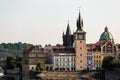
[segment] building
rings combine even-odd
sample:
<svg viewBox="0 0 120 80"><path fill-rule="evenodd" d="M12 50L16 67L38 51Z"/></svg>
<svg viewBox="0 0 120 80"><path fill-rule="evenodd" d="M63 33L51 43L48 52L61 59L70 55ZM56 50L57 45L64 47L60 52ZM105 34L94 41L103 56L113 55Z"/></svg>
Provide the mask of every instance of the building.
<svg viewBox="0 0 120 80"><path fill-rule="evenodd" d="M87 70L92 70L93 68L93 51L88 51L86 52L87 64Z"/></svg>
<svg viewBox="0 0 120 80"><path fill-rule="evenodd" d="M86 61L86 33L83 29L83 19L82 21L80 13L79 11L79 16L77 22L77 29L75 33L74 34L74 43L75 47L76 61L76 71L85 70L86 68L86 64L87 66Z"/></svg>
<svg viewBox="0 0 120 80"><path fill-rule="evenodd" d="M104 31L100 36L100 37L99 41L94 44L90 46L89 47L89 51L88 49L87 54L89 54L93 53L92 54L92 64L90 66L86 66L90 69L89 67L92 66L92 69L102 69L102 62L104 58L104 57L109 56L117 57L118 59L119 55L119 50L120 50L119 46L115 44L114 39L111 33L109 32L107 27L106 26ZM91 59L87 59L87 63L88 62L91 62ZM90 57L91 57L91 55L89 56L87 55L87 58ZM89 65L88 63L87 65Z"/></svg>
<svg viewBox="0 0 120 80"><path fill-rule="evenodd" d="M68 22L66 33L65 35L63 32L63 45L61 46L57 45L59 46L46 46L44 49L45 55L47 56L46 60L47 58L46 62L47 61L46 69L49 70L65 71L78 71L85 70L87 68L86 57L86 33L83 29L83 21L81 17L80 13L79 11L79 16L77 22L77 28L76 32L73 33L75 34L71 34L71 32L70 27Z"/></svg>
<svg viewBox="0 0 120 80"><path fill-rule="evenodd" d="M118 52L117 51L118 54L117 55L120 60L120 44L117 44L117 48Z"/></svg>
<svg viewBox="0 0 120 80"><path fill-rule="evenodd" d="M44 57L43 48L42 50L41 46L30 46L26 48L23 52L22 66L22 70L25 71L36 70L36 65L39 61L43 61L44 63Z"/></svg>
<svg viewBox="0 0 120 80"><path fill-rule="evenodd" d="M93 54L92 62L93 66L92 69L97 70L101 70L102 68L102 64L103 58L104 56L102 55L104 54L98 51L94 52L93 52L92 56Z"/></svg>
<svg viewBox="0 0 120 80"><path fill-rule="evenodd" d="M58 47L57 46L53 47L53 58L54 66L54 70L61 71L75 71L75 51L73 47L68 47L62 46Z"/></svg>
<svg viewBox="0 0 120 80"><path fill-rule="evenodd" d="M70 28L69 23L68 23L66 31L66 33L65 35L63 31L63 37L62 35L63 39L63 46L73 46L74 38L72 33L71 35L71 31Z"/></svg>

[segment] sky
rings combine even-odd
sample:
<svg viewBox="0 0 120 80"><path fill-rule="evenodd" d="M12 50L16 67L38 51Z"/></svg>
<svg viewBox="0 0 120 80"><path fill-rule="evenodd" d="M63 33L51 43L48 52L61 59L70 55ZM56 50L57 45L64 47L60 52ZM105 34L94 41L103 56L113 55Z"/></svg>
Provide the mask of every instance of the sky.
<svg viewBox="0 0 120 80"><path fill-rule="evenodd" d="M0 0L0 43L4 42L7 43L12 42L10 43L21 42L29 43L33 44L38 45L40 44L44 46L45 44L49 44L56 45L57 43L62 44L62 36L63 30L65 33L67 26L69 20L69 22L71 30L71 32L75 31L77 27L76 26L76 21L78 17L79 11L80 8L81 15L83 19L84 26L83 30L87 32L87 43L94 43L98 41L100 37L100 36L103 32L105 27L108 26L109 31L111 32L114 38L115 43L120 43L120 38L119 34L120 30L120 4L119 6L120 0Z"/></svg>

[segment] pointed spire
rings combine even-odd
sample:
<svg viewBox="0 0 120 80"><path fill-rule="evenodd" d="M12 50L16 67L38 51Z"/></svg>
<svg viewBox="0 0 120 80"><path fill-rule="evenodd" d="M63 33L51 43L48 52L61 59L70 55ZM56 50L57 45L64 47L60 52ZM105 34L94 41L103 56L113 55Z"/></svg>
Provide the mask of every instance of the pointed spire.
<svg viewBox="0 0 120 80"><path fill-rule="evenodd" d="M64 35L64 30L63 32L63 37Z"/></svg>
<svg viewBox="0 0 120 80"><path fill-rule="evenodd" d="M68 20L67 30L66 31L66 35L71 35L71 30L70 29L69 22Z"/></svg>
<svg viewBox="0 0 120 80"><path fill-rule="evenodd" d="M108 27L106 25L105 30L105 32L108 32Z"/></svg>
<svg viewBox="0 0 120 80"><path fill-rule="evenodd" d="M81 17L80 10L79 8L79 16L77 20L77 31L83 31L83 21Z"/></svg>

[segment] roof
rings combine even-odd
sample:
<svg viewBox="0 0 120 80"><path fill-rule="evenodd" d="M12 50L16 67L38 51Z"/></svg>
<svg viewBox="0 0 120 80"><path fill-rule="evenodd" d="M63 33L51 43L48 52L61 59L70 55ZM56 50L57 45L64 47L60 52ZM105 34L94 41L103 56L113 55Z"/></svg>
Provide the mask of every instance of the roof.
<svg viewBox="0 0 120 80"><path fill-rule="evenodd" d="M70 47L62 46L52 46L53 52L56 53L69 53L67 54L71 53L75 53L75 51L74 47Z"/></svg>
<svg viewBox="0 0 120 80"><path fill-rule="evenodd" d="M35 50L39 50L39 48L42 52L43 50L44 49L40 47L42 46L27 46L23 51L23 53L28 53L32 51L34 49Z"/></svg>
<svg viewBox="0 0 120 80"><path fill-rule="evenodd" d="M105 27L105 31L101 34L100 39L101 40L108 40L106 41L110 40L114 40L112 34L109 32L107 27Z"/></svg>

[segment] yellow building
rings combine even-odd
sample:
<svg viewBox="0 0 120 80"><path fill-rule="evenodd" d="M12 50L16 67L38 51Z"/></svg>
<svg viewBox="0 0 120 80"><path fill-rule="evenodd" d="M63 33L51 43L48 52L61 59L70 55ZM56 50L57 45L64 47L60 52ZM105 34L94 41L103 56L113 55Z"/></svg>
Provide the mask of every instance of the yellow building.
<svg viewBox="0 0 120 80"><path fill-rule="evenodd" d="M102 65L103 57L103 53L96 51L94 53L93 51L92 57L93 55L92 61L93 65L93 69L96 69L94 70L98 69L102 69Z"/></svg>

